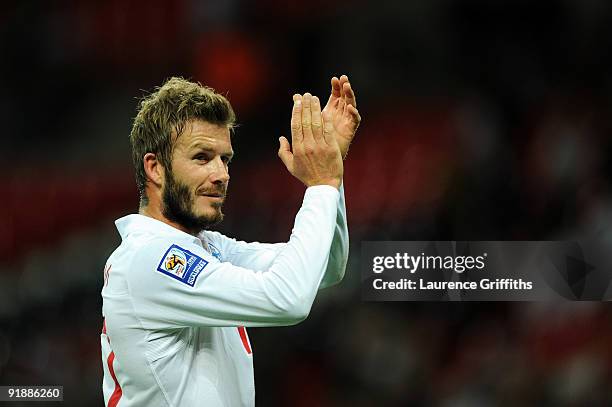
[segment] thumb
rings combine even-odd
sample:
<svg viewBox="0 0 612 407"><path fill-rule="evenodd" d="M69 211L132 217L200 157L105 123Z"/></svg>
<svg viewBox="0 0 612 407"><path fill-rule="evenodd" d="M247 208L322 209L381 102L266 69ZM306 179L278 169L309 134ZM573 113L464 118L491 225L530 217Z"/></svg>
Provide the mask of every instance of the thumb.
<svg viewBox="0 0 612 407"><path fill-rule="evenodd" d="M293 155L290 149L289 141L282 135L279 139L279 146L278 155L281 160L290 172L292 171L293 167Z"/></svg>

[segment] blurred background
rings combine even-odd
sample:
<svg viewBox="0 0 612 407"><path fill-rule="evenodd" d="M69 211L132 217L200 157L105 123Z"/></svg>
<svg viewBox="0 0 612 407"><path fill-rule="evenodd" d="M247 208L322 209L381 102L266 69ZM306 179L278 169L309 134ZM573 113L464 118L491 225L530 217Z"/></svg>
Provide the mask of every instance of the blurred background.
<svg viewBox="0 0 612 407"><path fill-rule="evenodd" d="M102 406L100 341L102 280L105 260L120 241L113 220L138 209L128 138L138 99L172 75L196 79L229 96L241 124L233 140L236 154L222 232L242 240L281 241L288 237L304 188L286 172L276 155L278 135L288 135L292 93L309 91L327 100L331 75L348 74L356 91L363 122L346 162L345 181L352 249L346 278L340 286L320 292L309 319L294 328L249 329L254 355L258 406L579 406L612 404L612 309L604 303L367 303L360 300L359 242L367 240L559 240L581 235L611 240L612 209L611 190L612 4L605 0L566 0L288 1L109 0L108 1L4 1L0 6L0 118L2 137L0 229L0 384L63 384L66 406Z"/></svg>

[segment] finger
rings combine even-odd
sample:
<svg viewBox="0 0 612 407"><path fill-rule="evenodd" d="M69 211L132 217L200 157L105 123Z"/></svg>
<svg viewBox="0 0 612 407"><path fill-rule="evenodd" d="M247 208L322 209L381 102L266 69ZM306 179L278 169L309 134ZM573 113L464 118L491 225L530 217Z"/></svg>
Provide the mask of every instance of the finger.
<svg viewBox="0 0 612 407"><path fill-rule="evenodd" d="M316 142L321 142L323 135L321 109L319 98L317 96L313 96L311 104L311 124L313 136Z"/></svg>
<svg viewBox="0 0 612 407"><path fill-rule="evenodd" d="M336 77L334 76L331 80L332 89L331 91L331 95L335 98L339 98L341 95L341 87L340 80Z"/></svg>
<svg viewBox="0 0 612 407"><path fill-rule="evenodd" d="M351 105L356 107L356 97L351 85L350 82L345 82L343 86L343 92L345 96L345 100L348 105Z"/></svg>
<svg viewBox="0 0 612 407"><path fill-rule="evenodd" d="M290 172L292 172L293 166L293 155L291 152L289 143L286 138L281 136L279 139L279 146L278 155L281 160Z"/></svg>
<svg viewBox="0 0 612 407"><path fill-rule="evenodd" d="M296 93L293 97L294 102L292 111L291 122L291 126L292 142L295 146L295 144L302 141L303 137L302 122L302 96Z"/></svg>
<svg viewBox="0 0 612 407"><path fill-rule="evenodd" d="M345 97L344 88L344 84L348 82L349 82L348 76L346 75L342 75L339 80L340 84L340 94L343 99Z"/></svg>
<svg viewBox="0 0 612 407"><path fill-rule="evenodd" d="M351 115L352 119L355 124L355 129L358 127L361 121L361 117L360 114L355 106L351 105L347 105L347 112Z"/></svg>
<svg viewBox="0 0 612 407"><path fill-rule="evenodd" d="M311 124L312 124L312 118L311 107L312 97L310 93L305 93L302 99L303 105L301 114L302 126L303 142L314 142L313 136Z"/></svg>
<svg viewBox="0 0 612 407"><path fill-rule="evenodd" d="M336 115L342 117L346 112L345 113L346 106L347 106L345 101L344 98L339 98L338 101L336 108Z"/></svg>
<svg viewBox="0 0 612 407"><path fill-rule="evenodd" d="M341 93L340 94L341 91L340 82L338 78L334 76L331 80L331 87L332 87L330 95L328 101L326 105L326 109L328 106L332 106L335 100L340 97Z"/></svg>
<svg viewBox="0 0 612 407"><path fill-rule="evenodd" d="M340 80L336 77L334 76L331 81L332 87L332 94L336 97L340 97L341 86L340 85Z"/></svg>
<svg viewBox="0 0 612 407"><path fill-rule="evenodd" d="M335 100L333 106L333 114L334 116L339 113L338 112L342 113L344 102L342 98L339 98Z"/></svg>
<svg viewBox="0 0 612 407"><path fill-rule="evenodd" d="M327 144L330 145L335 142L334 135L333 114L330 112L325 110L322 112L323 124L324 122L323 137Z"/></svg>

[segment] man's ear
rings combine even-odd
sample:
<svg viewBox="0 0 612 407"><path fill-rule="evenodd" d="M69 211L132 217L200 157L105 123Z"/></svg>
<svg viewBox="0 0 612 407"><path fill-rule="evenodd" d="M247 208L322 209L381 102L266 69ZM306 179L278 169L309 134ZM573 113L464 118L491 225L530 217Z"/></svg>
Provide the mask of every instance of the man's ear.
<svg viewBox="0 0 612 407"><path fill-rule="evenodd" d="M164 171L163 167L159 161L154 153L146 153L143 158L144 169L148 179L155 185L161 188L164 180Z"/></svg>

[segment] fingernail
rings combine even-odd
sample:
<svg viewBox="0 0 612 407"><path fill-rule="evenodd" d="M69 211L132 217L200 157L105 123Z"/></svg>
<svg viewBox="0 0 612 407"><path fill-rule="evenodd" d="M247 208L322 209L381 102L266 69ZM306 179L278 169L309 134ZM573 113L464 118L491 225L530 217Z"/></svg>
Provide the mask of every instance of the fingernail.
<svg viewBox="0 0 612 407"><path fill-rule="evenodd" d="M313 100L315 104L318 104L319 102L319 100L317 96L313 96Z"/></svg>

